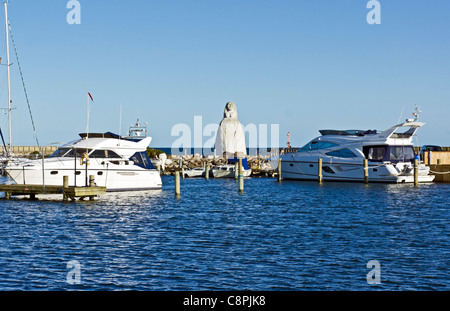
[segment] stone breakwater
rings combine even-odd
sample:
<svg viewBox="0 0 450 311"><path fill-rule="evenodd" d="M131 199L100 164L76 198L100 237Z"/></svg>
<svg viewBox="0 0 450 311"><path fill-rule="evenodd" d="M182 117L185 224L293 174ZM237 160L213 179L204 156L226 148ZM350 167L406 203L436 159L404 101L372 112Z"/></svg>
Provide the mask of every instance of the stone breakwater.
<svg viewBox="0 0 450 311"><path fill-rule="evenodd" d="M172 156L164 161L164 169L161 168L161 160L154 160L152 161L155 167L160 169L163 174L173 175L175 171L183 169L186 170L192 169L198 167L206 167L208 164L210 168L226 164L226 159L220 157L212 158L205 158L198 155L186 156ZM249 167L252 169L252 176L267 176L271 177L275 176L276 172L270 161L268 157L264 157L248 156L247 159Z"/></svg>

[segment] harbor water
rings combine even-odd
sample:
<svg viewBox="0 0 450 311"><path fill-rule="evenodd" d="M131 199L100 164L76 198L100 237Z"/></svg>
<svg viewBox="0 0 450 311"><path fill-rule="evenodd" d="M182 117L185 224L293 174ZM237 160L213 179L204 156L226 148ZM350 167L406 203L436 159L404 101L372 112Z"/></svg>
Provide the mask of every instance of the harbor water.
<svg viewBox="0 0 450 311"><path fill-rule="evenodd" d="M163 190L125 193L108 193L93 201L62 202L61 196L45 197L39 200L14 199L0 201L0 290L172 290L260 290L264 291L343 290L428 290L449 291L450 287L448 268L450 256L449 204L450 184L393 185L381 184L296 182L290 181L277 182L275 178L246 178L244 193L239 193L235 179L185 179L181 181L181 197L174 197L174 177L163 176ZM367 265L371 260L380 263L377 270L378 282L369 282L373 267Z"/></svg>

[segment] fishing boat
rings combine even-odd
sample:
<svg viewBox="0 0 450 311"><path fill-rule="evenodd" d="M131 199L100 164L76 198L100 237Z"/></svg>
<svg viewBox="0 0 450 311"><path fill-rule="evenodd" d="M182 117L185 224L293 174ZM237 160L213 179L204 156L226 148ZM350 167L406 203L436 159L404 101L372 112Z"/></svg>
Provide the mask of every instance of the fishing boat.
<svg viewBox="0 0 450 311"><path fill-rule="evenodd" d="M414 150L412 139L418 129L426 124L417 121L418 113L416 108L416 119L408 119L403 123L395 125L385 131L379 132L375 130L319 130L321 136L315 138L296 152L282 155L281 172L283 179L308 180L317 180L318 172L318 160L322 158L322 175L324 181L364 181L364 160L368 159L368 178L370 182L395 183L414 183L414 160L418 158ZM432 182L435 176L430 174L430 168L421 162L418 169L418 182Z"/></svg>
<svg viewBox="0 0 450 311"><path fill-rule="evenodd" d="M80 134L80 139L66 144L60 147L48 158L8 164L5 169L8 175L18 184L41 185L62 185L64 176L68 176L69 186L86 186L90 184L89 180L92 175L96 185L106 187L106 191L127 191L161 189L162 183L159 173L152 164L147 155L146 150L151 141L152 137L145 137L138 141L125 138L111 132Z"/></svg>
<svg viewBox="0 0 450 311"><path fill-rule="evenodd" d="M231 158L229 159L228 159L226 164L213 167L212 169L212 173L214 178L235 178L236 174L236 163L238 163L239 159L235 158ZM252 171L248 165L248 162L246 158L242 158L242 165L243 169L242 172L244 177L250 177Z"/></svg>

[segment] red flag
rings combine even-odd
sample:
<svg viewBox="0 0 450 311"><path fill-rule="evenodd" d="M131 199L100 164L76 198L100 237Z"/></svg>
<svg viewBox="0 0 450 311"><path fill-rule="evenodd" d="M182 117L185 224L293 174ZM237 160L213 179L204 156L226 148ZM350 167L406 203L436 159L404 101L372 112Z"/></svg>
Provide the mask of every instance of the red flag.
<svg viewBox="0 0 450 311"><path fill-rule="evenodd" d="M91 100L93 101L93 99L92 95L88 92L88 94Z"/></svg>

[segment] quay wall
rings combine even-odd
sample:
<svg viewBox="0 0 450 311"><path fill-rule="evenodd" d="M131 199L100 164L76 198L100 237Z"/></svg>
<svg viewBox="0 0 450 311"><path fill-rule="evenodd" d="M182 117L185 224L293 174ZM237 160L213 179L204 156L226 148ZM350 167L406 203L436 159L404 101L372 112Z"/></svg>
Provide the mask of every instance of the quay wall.
<svg viewBox="0 0 450 311"><path fill-rule="evenodd" d="M430 169L435 176L434 182L441 183L450 183L450 165L440 165L432 164L431 166L430 164Z"/></svg>
<svg viewBox="0 0 450 311"><path fill-rule="evenodd" d="M35 146L13 146L12 148L12 152L14 155L21 156L30 156L35 153L39 153L39 155L41 151L39 147ZM44 148L44 154L47 156L51 154L59 148L56 146L47 146L45 147ZM6 154L4 146L3 148L2 146L1 151L2 154Z"/></svg>

